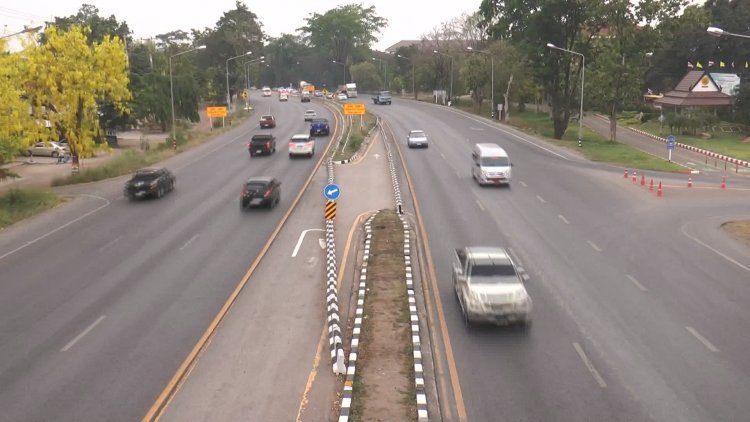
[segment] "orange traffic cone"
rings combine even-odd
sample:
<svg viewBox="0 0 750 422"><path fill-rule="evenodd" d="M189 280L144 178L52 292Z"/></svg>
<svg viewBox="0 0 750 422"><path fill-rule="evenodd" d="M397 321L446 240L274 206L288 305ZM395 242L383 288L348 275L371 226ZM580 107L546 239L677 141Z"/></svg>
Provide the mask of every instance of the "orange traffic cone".
<svg viewBox="0 0 750 422"><path fill-rule="evenodd" d="M626 169L624 169L624 176L623 176L624 178L628 178L628 170Z"/></svg>
<svg viewBox="0 0 750 422"><path fill-rule="evenodd" d="M663 196L662 185L661 181L660 181L658 186L657 195L658 197L662 197Z"/></svg>
<svg viewBox="0 0 750 422"><path fill-rule="evenodd" d="M687 187L690 188L692 187L692 180L689 176Z"/></svg>
<svg viewBox="0 0 750 422"><path fill-rule="evenodd" d="M650 181L649 191L653 191L654 189L654 182L652 178Z"/></svg>
<svg viewBox="0 0 750 422"><path fill-rule="evenodd" d="M632 181L635 183L637 180L637 172L634 170L632 174Z"/></svg>
<svg viewBox="0 0 750 422"><path fill-rule="evenodd" d="M640 184L641 186L645 186L645 175L642 175Z"/></svg>
<svg viewBox="0 0 750 422"><path fill-rule="evenodd" d="M721 189L725 189L726 187L725 177L723 176L722 178Z"/></svg>

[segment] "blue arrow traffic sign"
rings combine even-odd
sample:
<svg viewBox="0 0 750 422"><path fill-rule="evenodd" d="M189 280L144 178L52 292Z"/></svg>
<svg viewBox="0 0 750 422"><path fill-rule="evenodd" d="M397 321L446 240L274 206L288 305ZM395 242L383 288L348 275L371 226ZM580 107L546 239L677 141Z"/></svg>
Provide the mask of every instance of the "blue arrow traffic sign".
<svg viewBox="0 0 750 422"><path fill-rule="evenodd" d="M325 198L332 201L337 199L340 195L340 189L338 185L336 184L329 184L325 186L323 191Z"/></svg>
<svg viewBox="0 0 750 422"><path fill-rule="evenodd" d="M669 135L667 138L667 148L671 150L672 149L674 149L675 145L676 139L674 135Z"/></svg>

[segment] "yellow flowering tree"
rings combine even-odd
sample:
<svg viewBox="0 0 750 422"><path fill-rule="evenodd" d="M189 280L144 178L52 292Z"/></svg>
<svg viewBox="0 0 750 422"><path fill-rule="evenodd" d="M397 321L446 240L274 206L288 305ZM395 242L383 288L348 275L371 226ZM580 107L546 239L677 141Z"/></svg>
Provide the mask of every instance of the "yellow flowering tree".
<svg viewBox="0 0 750 422"><path fill-rule="evenodd" d="M12 161L15 155L27 144L24 136L35 131L34 121L29 114L29 105L25 98L21 84L22 76L26 73L24 68L26 61L21 53L0 53L0 165ZM0 52L4 52L6 48L5 40L0 40ZM6 172L0 169L0 180L6 176Z"/></svg>

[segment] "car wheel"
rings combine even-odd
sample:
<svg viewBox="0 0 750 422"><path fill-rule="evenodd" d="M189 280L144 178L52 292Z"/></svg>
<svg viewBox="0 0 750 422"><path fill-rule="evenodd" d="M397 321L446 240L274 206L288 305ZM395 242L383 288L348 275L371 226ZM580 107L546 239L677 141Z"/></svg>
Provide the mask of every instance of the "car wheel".
<svg viewBox="0 0 750 422"><path fill-rule="evenodd" d="M164 192L164 191L162 187L159 187L157 190L157 198L161 198L163 196Z"/></svg>

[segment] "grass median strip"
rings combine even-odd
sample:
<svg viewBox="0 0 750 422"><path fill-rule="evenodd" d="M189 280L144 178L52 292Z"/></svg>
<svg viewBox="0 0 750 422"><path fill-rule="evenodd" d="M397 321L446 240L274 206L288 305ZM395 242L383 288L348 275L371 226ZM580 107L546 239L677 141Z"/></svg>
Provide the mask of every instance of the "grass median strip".
<svg viewBox="0 0 750 422"><path fill-rule="evenodd" d="M391 421L417 421L410 316L405 274L403 223L394 210L381 210L372 221L372 236L370 256L367 267L367 292L364 303L364 314L356 373L353 385L353 397L350 421L386 420Z"/></svg>

